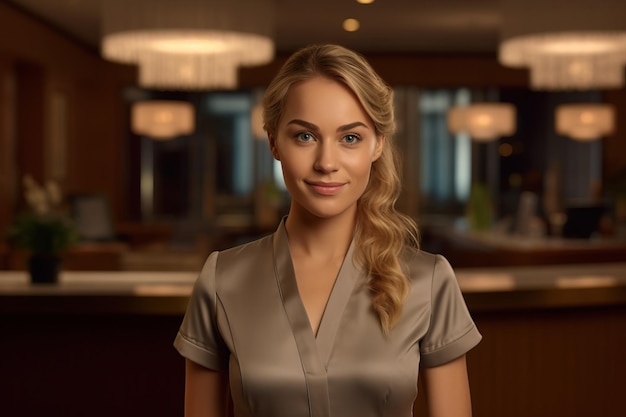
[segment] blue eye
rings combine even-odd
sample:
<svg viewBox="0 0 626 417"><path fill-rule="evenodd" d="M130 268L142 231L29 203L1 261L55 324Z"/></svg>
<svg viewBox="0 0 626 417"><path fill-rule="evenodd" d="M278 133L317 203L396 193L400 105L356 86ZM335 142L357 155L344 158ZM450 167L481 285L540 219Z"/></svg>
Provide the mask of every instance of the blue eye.
<svg viewBox="0 0 626 417"><path fill-rule="evenodd" d="M351 134L344 136L343 140L345 143L352 144L357 143L360 139L361 138L357 135Z"/></svg>
<svg viewBox="0 0 626 417"><path fill-rule="evenodd" d="M296 135L297 139L303 142L308 142L313 140L314 138L312 134L308 132L301 132Z"/></svg>

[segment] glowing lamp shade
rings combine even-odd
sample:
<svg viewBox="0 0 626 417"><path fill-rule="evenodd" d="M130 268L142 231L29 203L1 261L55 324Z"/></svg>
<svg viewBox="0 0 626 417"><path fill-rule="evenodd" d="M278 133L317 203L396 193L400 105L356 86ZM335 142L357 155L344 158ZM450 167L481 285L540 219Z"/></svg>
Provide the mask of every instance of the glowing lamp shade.
<svg viewBox="0 0 626 417"><path fill-rule="evenodd" d="M499 137L512 135L515 131L516 127L516 113L515 108L512 104L498 103L475 103L465 107L451 107L448 111L447 116L448 128L451 133L465 133L471 136L475 141L484 142L498 139Z"/></svg>
<svg viewBox="0 0 626 417"><path fill-rule="evenodd" d="M501 29L499 51L499 62L506 66L529 69L531 89L540 90L581 90L619 88L624 85L624 68L626 61L626 3L622 0L603 0L600 5L596 0L500 0Z"/></svg>
<svg viewBox="0 0 626 417"><path fill-rule="evenodd" d="M194 132L195 118L193 106L186 102L162 100L164 101L144 101L135 103L132 108L131 115L132 131L136 134L153 138L157 140L167 140L182 135L187 135Z"/></svg>
<svg viewBox="0 0 626 417"><path fill-rule="evenodd" d="M107 0L102 2L102 27L101 54L107 59L118 62L139 65L139 83L142 87L158 89L191 90L226 89L236 88L238 67L260 65L270 62L274 57L272 0L131 0Z"/></svg>
<svg viewBox="0 0 626 417"><path fill-rule="evenodd" d="M615 126L615 118L613 106L602 104L569 104L557 107L556 112L556 130L558 134L580 141L590 141L598 139L603 136L613 133Z"/></svg>
<svg viewBox="0 0 626 417"><path fill-rule="evenodd" d="M601 33L565 32L563 33L550 33L518 37L506 40L500 45L499 56L501 64L513 67L528 67L530 71L530 87L537 90L561 90L574 89L578 90L608 88L618 88L624 85L624 67L626 63L626 33Z"/></svg>

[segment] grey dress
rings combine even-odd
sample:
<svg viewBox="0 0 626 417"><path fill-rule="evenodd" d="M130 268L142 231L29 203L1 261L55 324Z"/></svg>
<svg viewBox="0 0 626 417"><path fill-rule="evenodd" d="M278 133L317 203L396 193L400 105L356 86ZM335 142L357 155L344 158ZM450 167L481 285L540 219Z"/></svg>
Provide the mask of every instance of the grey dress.
<svg viewBox="0 0 626 417"><path fill-rule="evenodd" d="M367 273L353 262L353 242L346 256L327 304L317 335L313 333L298 291L283 221L274 234L248 244L212 254L208 258L195 285L184 320L174 343L181 355L205 367L216 370L228 370L235 417L278 417L410 417L417 392L418 368L436 366L462 356L482 339L467 310L451 267L443 257L409 249L402 255L409 274L410 294L403 308L401 319L387 337L382 333L378 317L372 308Z"/></svg>

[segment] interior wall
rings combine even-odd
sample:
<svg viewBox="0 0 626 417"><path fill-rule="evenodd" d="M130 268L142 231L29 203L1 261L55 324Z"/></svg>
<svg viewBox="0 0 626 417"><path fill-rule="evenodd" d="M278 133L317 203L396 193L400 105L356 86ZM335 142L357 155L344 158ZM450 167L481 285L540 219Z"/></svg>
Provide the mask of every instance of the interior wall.
<svg viewBox="0 0 626 417"><path fill-rule="evenodd" d="M97 51L91 50L7 4L0 3L0 72L2 97L0 101L0 112L3 122L0 133L0 148L2 161L14 159L15 163L2 164L0 223L0 230L4 230L17 207L22 203L19 179L28 173L38 181L57 180L67 194L94 192L103 194L110 202L114 218L124 219L128 212L126 193L126 174L128 163L128 109L123 103L123 88L136 83L136 68L115 64L102 59Z"/></svg>
<svg viewBox="0 0 626 417"><path fill-rule="evenodd" d="M0 232L6 229L15 206L17 197L16 182L16 167L15 122L15 78L11 59L0 54Z"/></svg>

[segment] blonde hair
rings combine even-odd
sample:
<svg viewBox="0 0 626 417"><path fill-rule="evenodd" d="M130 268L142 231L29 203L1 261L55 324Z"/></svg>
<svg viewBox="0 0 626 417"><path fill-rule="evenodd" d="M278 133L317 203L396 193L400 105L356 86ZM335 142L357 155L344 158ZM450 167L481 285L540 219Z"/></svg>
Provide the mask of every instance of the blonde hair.
<svg viewBox="0 0 626 417"><path fill-rule="evenodd" d="M268 87L263 101L264 115L264 128L270 137L276 137L284 100L292 84L320 75L333 79L347 86L354 93L373 122L378 136L384 136L382 154L372 165L369 184L357 204L357 224L355 234L355 256L370 273L369 287L373 295L372 304L378 316L384 332L388 333L400 317L403 303L409 291L408 280L399 261L400 254L406 246L418 247L417 226L411 218L397 211L395 207L401 188L398 171L399 161L391 140L395 130L393 103L393 91L378 75L361 55L337 45L314 45L302 49L292 55L286 62Z"/></svg>

